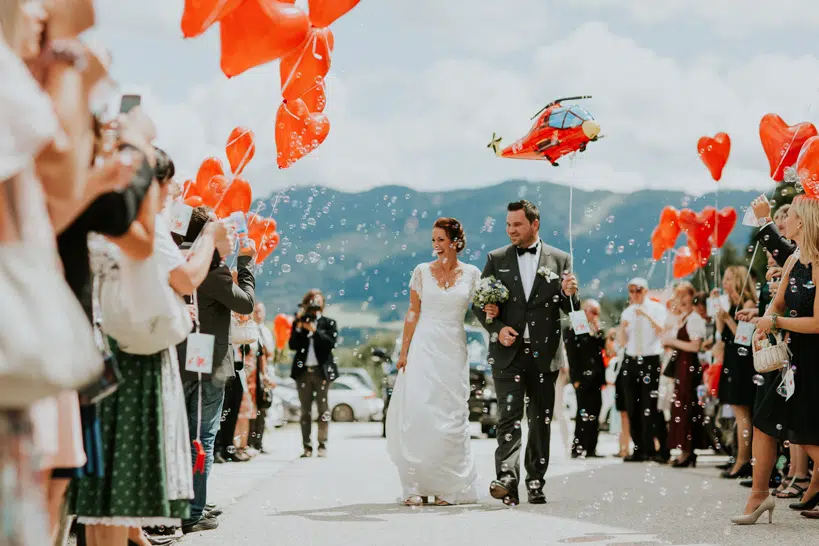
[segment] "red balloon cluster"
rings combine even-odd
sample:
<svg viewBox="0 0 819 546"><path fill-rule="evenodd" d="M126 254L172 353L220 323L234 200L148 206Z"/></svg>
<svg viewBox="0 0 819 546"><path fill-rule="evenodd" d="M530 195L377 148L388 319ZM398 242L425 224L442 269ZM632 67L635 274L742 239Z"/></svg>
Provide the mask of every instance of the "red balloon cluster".
<svg viewBox="0 0 819 546"><path fill-rule="evenodd" d="M280 59L280 75L283 100L277 112L275 126L278 168L287 168L322 144L330 131L329 121L323 111L326 105L325 86L324 81L330 69L334 40L330 25L357 5L360 0L308 0L308 14L294 5L294 0L186 0L181 24L184 37L191 38L200 35L216 22L220 23L221 55L221 69L227 77L234 77L252 68Z"/></svg>
<svg viewBox="0 0 819 546"><path fill-rule="evenodd" d="M248 214L252 203L252 189L248 181L239 176L254 156L256 148L253 132L245 128L237 127L231 133L226 144L225 150L232 176L228 179L221 159L214 157L207 158L201 163L195 180L187 180L183 186L183 195L184 203L192 207L204 205L213 208L218 218L225 218L237 211L244 213L248 224L248 237L255 241L257 250L256 263L262 263L278 246L280 237L276 230L276 222L271 218L262 218L252 213Z"/></svg>
<svg viewBox="0 0 819 546"><path fill-rule="evenodd" d="M732 207L726 207L719 211L711 206L706 206L701 212L697 213L690 209L682 209L679 214L679 224L681 231L687 235L687 244L677 249L673 264L674 278L681 278L691 274L708 263L713 247L720 248L724 245L728 237L736 224L737 218L737 211Z"/></svg>

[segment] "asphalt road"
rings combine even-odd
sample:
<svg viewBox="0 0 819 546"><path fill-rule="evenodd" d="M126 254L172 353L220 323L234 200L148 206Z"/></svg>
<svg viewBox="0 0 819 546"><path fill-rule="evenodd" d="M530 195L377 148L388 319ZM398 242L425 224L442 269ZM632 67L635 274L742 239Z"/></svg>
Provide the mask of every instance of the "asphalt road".
<svg viewBox="0 0 819 546"><path fill-rule="evenodd" d="M329 458L301 460L298 428L290 426L267 433L266 440L270 452L250 462L217 465L211 483L211 499L225 509L218 530L186 536L182 544L194 546L267 543L333 546L372 544L408 545L517 544L533 541L538 544L677 545L745 545L792 541L806 544L806 536L819 536L815 524L786 509L788 501L781 501L774 515L774 525L732 526L728 518L741 510L747 490L717 477L715 466L722 458L701 456L697 469L675 469L655 464L628 464L614 458L574 460L567 457L559 434L553 434L552 461L544 489L550 502L543 506L522 505L509 509L487 495L475 506L409 508L399 504L400 484L386 453L385 441L380 437L380 424L332 424ZM488 485L493 476L494 440L474 438L473 445L482 481ZM614 436L601 437L601 453L613 453L617 447Z"/></svg>

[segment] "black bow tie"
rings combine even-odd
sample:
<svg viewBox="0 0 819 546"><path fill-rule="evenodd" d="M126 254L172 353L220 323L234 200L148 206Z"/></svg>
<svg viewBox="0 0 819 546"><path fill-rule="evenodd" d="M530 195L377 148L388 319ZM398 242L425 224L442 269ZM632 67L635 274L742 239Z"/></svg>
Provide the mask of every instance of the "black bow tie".
<svg viewBox="0 0 819 546"><path fill-rule="evenodd" d="M516 248L518 256L522 256L527 253L532 253L530 254L536 255L537 253L537 245L534 246L529 248L524 248L518 247Z"/></svg>

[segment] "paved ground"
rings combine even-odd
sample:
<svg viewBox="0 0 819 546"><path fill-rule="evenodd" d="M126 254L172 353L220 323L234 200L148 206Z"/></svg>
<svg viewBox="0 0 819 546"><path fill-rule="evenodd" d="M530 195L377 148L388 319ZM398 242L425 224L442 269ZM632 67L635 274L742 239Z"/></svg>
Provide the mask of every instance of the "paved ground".
<svg viewBox="0 0 819 546"><path fill-rule="evenodd" d="M730 524L728 518L741 509L747 489L716 477L717 458L701 457L698 469L677 470L652 464L624 464L618 459L571 460L564 455L559 433L554 439L552 463L546 483L548 505L507 508L487 496L476 506L410 508L398 505L399 483L380 436L380 424L331 425L331 451L328 459L299 460L300 444L297 428L289 427L270 432L265 439L272 452L251 462L217 465L212 481L212 498L225 509L219 530L187 536L182 544L193 546L255 544L262 540L280 544L335 546L374 544L407 545L518 544L533 540L536 544L679 545L744 545L791 541L805 543L805 536L817 536L815 524L788 510L783 500L774 514L774 525L737 527ZM494 440L473 439L481 480L488 485L493 473ZM616 449L613 436L603 436L601 452L611 453Z"/></svg>

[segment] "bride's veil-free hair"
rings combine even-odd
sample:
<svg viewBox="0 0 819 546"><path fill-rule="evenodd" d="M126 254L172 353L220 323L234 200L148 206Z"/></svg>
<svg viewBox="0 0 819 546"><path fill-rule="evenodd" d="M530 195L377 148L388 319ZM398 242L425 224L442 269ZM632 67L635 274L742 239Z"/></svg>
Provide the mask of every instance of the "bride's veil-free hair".
<svg viewBox="0 0 819 546"><path fill-rule="evenodd" d="M455 244L455 248L458 253L462 252L466 246L466 236L462 224L457 219L449 217L442 217L437 219L432 228L438 228L444 230L447 234L448 238Z"/></svg>

